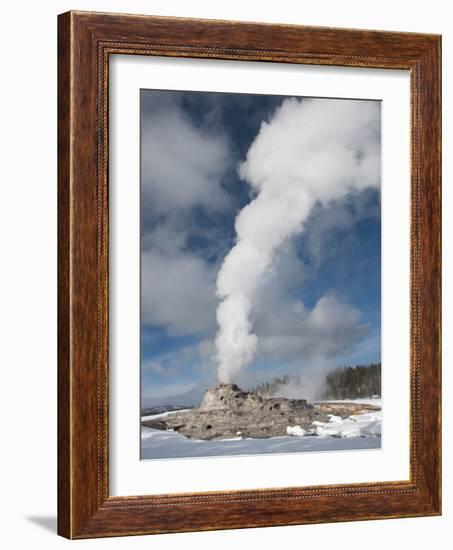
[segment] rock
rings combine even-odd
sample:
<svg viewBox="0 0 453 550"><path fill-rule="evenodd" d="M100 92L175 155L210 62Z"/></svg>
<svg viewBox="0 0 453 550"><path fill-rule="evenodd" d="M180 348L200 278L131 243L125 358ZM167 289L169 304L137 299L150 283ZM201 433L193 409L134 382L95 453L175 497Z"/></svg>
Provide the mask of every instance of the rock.
<svg viewBox="0 0 453 550"><path fill-rule="evenodd" d="M204 439L224 439L238 436L256 438L266 438L287 434L287 425L296 423L308 428L315 418L313 407L304 399L265 398L254 392L243 391L235 384L220 384L207 390L199 406L193 410L169 414L163 417L144 421L143 425L154 428L167 430L171 429L191 438Z"/></svg>
<svg viewBox="0 0 453 550"><path fill-rule="evenodd" d="M264 399L255 393L242 391L236 384L220 384L207 390L197 410L201 412L221 411L232 412L257 411L261 406Z"/></svg>
<svg viewBox="0 0 453 550"><path fill-rule="evenodd" d="M329 422L330 419L345 418L352 414L380 409L376 406L351 403L326 403L310 404L304 399L289 399L277 397L265 398L254 392L243 391L235 384L219 384L207 390L199 406L191 410L172 413L153 419L143 421L142 425L156 429L176 431L189 438L205 440L238 438L265 438L290 435L312 435L316 433L316 426Z"/></svg>

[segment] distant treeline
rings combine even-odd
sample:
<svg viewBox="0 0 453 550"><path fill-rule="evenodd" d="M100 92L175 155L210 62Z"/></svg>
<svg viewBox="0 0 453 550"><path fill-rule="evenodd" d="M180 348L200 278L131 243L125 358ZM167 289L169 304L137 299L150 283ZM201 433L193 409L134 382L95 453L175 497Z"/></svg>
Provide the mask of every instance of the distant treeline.
<svg viewBox="0 0 453 550"><path fill-rule="evenodd" d="M351 366L344 366L336 368L327 373L324 380L318 388L316 392L316 399L343 399L366 398L381 394L381 363L371 363L370 364ZM290 375L286 374L280 377L276 377L270 381L259 384L251 389L264 397L270 397L282 393L285 386L301 386L302 391L304 384L302 379L297 375Z"/></svg>
<svg viewBox="0 0 453 550"><path fill-rule="evenodd" d="M365 365L358 365L354 367L340 367L328 373L325 380L324 386L321 391L321 399L343 399L364 398L376 395L381 396L381 363L373 363Z"/></svg>
<svg viewBox="0 0 453 550"><path fill-rule="evenodd" d="M285 386L291 383L297 383L296 377L292 376L292 377L286 374L282 376L274 378L269 382L265 382L258 385L251 389L263 397L269 397L275 395L279 391L282 386Z"/></svg>

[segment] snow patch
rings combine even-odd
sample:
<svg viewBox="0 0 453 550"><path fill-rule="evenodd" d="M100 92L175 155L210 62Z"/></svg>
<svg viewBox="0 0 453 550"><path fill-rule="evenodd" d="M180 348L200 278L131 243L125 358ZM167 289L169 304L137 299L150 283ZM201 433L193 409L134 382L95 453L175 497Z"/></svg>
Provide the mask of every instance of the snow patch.
<svg viewBox="0 0 453 550"><path fill-rule="evenodd" d="M318 421L312 422L317 436L327 436L343 438L376 437L381 435L381 411L374 412L357 415L352 415L345 419L333 415L329 415L329 422L322 422Z"/></svg>
<svg viewBox="0 0 453 550"><path fill-rule="evenodd" d="M307 431L302 428L298 425L294 426L288 426L286 430L287 434L288 435L293 436L297 436L302 437L307 435Z"/></svg>

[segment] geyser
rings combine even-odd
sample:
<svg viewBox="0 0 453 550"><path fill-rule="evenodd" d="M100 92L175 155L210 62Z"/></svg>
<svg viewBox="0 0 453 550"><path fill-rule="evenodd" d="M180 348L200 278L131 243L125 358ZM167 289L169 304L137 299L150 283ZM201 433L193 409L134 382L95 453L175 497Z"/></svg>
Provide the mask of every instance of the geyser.
<svg viewBox="0 0 453 550"><path fill-rule="evenodd" d="M305 223L315 203L325 204L343 197L349 193L380 185L381 172L380 141L380 103L372 101L292 98L284 100L269 122L263 122L239 169L240 176L251 186L254 198L240 211L235 220L236 242L225 258L217 277L217 293L219 300L217 312L218 332L216 338L216 349L219 382L233 382L241 371L255 359L259 344L257 336L253 332L253 303L257 289L264 274L273 268L273 259L276 251L286 239L303 232Z"/></svg>

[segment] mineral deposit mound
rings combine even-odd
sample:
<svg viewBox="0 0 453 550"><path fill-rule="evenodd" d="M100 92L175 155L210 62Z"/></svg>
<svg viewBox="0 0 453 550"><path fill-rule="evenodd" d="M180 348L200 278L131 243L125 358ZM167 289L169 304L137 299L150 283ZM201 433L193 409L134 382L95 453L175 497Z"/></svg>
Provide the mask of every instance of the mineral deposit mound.
<svg viewBox="0 0 453 550"><path fill-rule="evenodd" d="M266 438L287 435L287 426L299 426L305 430L309 430L315 420L326 422L329 418L328 414L333 413L347 416L353 412L350 408L329 406L325 407L310 404L304 399L288 399L280 397L273 397L265 398L255 392L241 390L236 384L226 384L222 383L207 390L199 406L191 410L173 413L143 421L143 425L155 429L175 431L187 437L206 440L241 437L248 438Z"/></svg>

